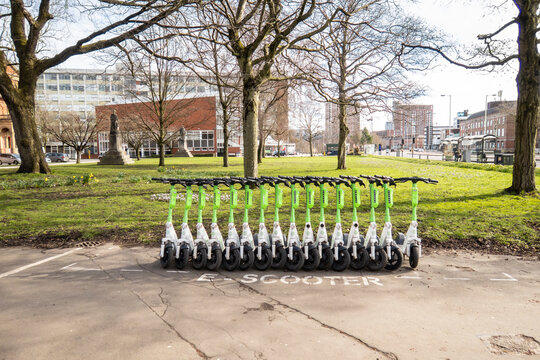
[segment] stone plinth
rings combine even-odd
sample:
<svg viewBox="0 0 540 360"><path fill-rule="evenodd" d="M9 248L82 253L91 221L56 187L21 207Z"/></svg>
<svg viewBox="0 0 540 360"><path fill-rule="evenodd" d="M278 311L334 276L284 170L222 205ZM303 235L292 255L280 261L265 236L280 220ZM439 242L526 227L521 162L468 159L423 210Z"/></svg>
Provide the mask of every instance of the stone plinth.
<svg viewBox="0 0 540 360"><path fill-rule="evenodd" d="M109 138L109 149L103 156L98 164L99 165L119 165L132 164L133 161L122 148L122 139L121 134L118 127L118 119L114 111L111 115L111 126Z"/></svg>

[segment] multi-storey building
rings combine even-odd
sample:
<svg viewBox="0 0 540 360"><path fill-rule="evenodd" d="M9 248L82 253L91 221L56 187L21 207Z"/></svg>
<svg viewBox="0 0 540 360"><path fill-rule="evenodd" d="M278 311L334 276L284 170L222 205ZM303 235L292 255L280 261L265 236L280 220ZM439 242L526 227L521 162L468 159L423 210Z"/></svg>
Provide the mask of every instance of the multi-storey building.
<svg viewBox="0 0 540 360"><path fill-rule="evenodd" d="M496 101L488 103L487 109L469 115L467 119L460 122L460 136L474 136L490 134L497 137L496 141L487 145L497 150L506 151L513 151L515 144L515 130L516 108L516 101Z"/></svg>
<svg viewBox="0 0 540 360"><path fill-rule="evenodd" d="M339 108L337 104L329 102L325 103L325 126L324 143L329 144L338 143L339 139ZM349 129L349 136L352 134L358 133L362 130L361 127L361 121L360 114L353 106L349 106L347 113L347 122Z"/></svg>
<svg viewBox="0 0 540 360"><path fill-rule="evenodd" d="M433 140L433 105L425 105L403 104L395 102L393 108L394 138L406 148L416 147L417 148L431 148Z"/></svg>

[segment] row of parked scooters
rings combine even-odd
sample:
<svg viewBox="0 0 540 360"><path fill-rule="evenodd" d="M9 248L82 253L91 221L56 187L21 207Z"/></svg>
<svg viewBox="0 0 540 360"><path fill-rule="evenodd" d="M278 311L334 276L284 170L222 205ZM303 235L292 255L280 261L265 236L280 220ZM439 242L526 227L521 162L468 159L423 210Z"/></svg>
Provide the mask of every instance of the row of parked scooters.
<svg viewBox="0 0 540 360"><path fill-rule="evenodd" d="M217 270L221 267L230 271L237 269L246 270L253 266L258 270L279 269L285 268L290 271L307 270L326 270L343 271L349 267L356 270L366 268L375 272L382 269L397 270L402 264L404 255L408 256L410 268L417 268L421 254L421 241L417 233L418 182L437 185L437 181L428 178L412 177L393 178L384 176L343 176L337 177L302 176L206 178L193 179L157 178L152 180L170 184L170 198L165 237L161 241L160 262L162 267L174 266L182 270L190 261L194 269ZM393 186L405 182L412 182L412 220L406 234L400 233L393 238L390 211L393 205ZM370 224L364 237L360 232L357 213L360 205L360 187L365 185L364 180L368 182L370 198ZM224 185L230 191L228 233L226 239L222 236L216 216L221 203L221 189ZM180 237L176 233L172 221L177 195L175 184L185 187L185 201ZM283 235L280 225L279 212L283 204L283 185L291 189L291 208L288 236ZM332 235L328 236L325 221L325 209L329 206L327 185L336 189L336 217ZM253 206L253 188L259 188L260 204L259 232L253 235L248 221L249 211ZM343 232L341 212L345 205L345 186L352 190L352 224L348 233ZM242 231L240 236L237 232L234 219L234 212L238 207L238 184L245 190ZM198 194L198 218L195 239L188 225L188 217L192 202L194 185ZM206 204L206 191L209 186L213 190L212 217L209 236L203 223L203 210ZM375 211L379 204L379 186L384 192L385 222L381 235L377 234ZM305 219L302 237L298 234L295 211L300 207L300 187L305 191ZM266 227L265 214L269 204L269 191L267 185L274 188L274 210L273 229L271 235ZM316 235L311 224L311 210L315 205L315 187L319 187L320 199L320 216Z"/></svg>

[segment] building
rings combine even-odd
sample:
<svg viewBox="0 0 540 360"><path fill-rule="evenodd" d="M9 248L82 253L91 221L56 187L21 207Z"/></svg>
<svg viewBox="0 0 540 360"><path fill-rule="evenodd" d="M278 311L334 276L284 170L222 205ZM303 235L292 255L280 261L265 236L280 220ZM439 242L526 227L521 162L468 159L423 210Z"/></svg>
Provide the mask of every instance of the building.
<svg viewBox="0 0 540 360"><path fill-rule="evenodd" d="M469 115L467 119L460 122L460 136L473 136L491 134L497 136L496 142L488 144L495 150L513 152L515 145L515 137L516 101L494 101L487 104L487 109Z"/></svg>
<svg viewBox="0 0 540 360"><path fill-rule="evenodd" d="M324 143L326 144L339 143L339 108L337 104L329 102L325 103L325 126ZM361 121L360 114L354 106L349 106L347 113L347 122L349 129L349 136L353 134L361 132Z"/></svg>
<svg viewBox="0 0 540 360"><path fill-rule="evenodd" d="M402 144L404 148L431 148L433 141L433 105L425 105L403 104L396 102L393 107L394 138L398 143Z"/></svg>
<svg viewBox="0 0 540 360"><path fill-rule="evenodd" d="M459 128L446 125L439 126L434 124L432 134L432 144L430 149L439 150L441 147L443 140L449 137L453 137L455 135L459 136Z"/></svg>
<svg viewBox="0 0 540 360"><path fill-rule="evenodd" d="M7 106L0 95L0 153L18 153L18 149L15 141L13 124ZM13 82L17 83L17 75L15 71L10 67L8 67L7 72L12 78Z"/></svg>
<svg viewBox="0 0 540 360"><path fill-rule="evenodd" d="M216 135L218 130L216 118L216 97L203 97L173 100L167 103L168 129L169 135L179 134L182 127L186 130L187 147L193 154L217 156L218 151ZM109 136L110 116L114 110L118 117L121 131L132 123L138 121L148 124L159 123L156 114L150 110L150 103L133 102L129 103L97 106L95 111L98 119L102 120L102 130L98 134L97 153L102 154L108 150ZM158 144L149 136L141 149L141 156L147 157L159 154ZM174 154L180 146L178 136L173 136L173 140L167 147L167 152ZM238 139L233 137L229 145L229 152L233 154L241 153L238 143Z"/></svg>

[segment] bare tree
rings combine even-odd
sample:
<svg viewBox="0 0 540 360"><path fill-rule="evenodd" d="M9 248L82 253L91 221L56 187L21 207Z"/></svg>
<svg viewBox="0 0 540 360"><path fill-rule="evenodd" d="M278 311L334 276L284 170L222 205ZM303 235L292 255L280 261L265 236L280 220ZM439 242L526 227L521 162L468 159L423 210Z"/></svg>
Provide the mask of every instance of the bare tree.
<svg viewBox="0 0 540 360"><path fill-rule="evenodd" d="M273 134L280 133L284 130L288 130L288 95L290 87L290 81L269 81L261 87L261 95L259 105L259 138L257 162L262 164L262 160L265 156L265 145L269 136Z"/></svg>
<svg viewBox="0 0 540 360"><path fill-rule="evenodd" d="M121 127L122 135L123 140L128 144L128 146L134 149L138 160L140 160L141 156L140 151L143 145L151 136L144 129L141 125L140 127L141 121L135 117L139 116L135 114L126 118L128 119L123 119Z"/></svg>
<svg viewBox="0 0 540 360"><path fill-rule="evenodd" d="M315 0L304 0L289 2L280 0L264 1L239 1L219 0L210 2L198 9L197 18L186 27L174 26L181 35L214 41L208 34L208 29L217 31L220 39L219 44L223 46L236 58L242 79L242 117L244 148L244 176L257 176L258 172L257 154L259 101L262 85L268 81L284 79L274 73L276 60L288 50L325 29L333 18L318 24L311 21L322 6L333 7L329 2L320 3Z"/></svg>
<svg viewBox="0 0 540 360"><path fill-rule="evenodd" d="M498 10L503 11L509 14L512 8L517 9L517 15L490 33L478 35L478 39L482 42L482 46L474 49L472 53L464 54L459 52L457 48L448 44L444 46L432 43L412 42L404 42L403 47L408 50L404 55L409 56L415 56L417 51L431 50L437 53L450 63L469 69L492 69L509 64L515 60L519 61L519 68L517 76L517 88L518 92L515 131L515 157L513 172L512 184L507 190L512 193L531 192L536 191L535 174L535 145L538 128L538 118L540 102L539 92L540 80L540 55L538 49L539 18L540 0L509 0L497 5ZM510 47L503 34L514 25L518 27L517 47L515 42Z"/></svg>
<svg viewBox="0 0 540 360"><path fill-rule="evenodd" d="M398 61L401 50L401 42L412 36L419 36L420 32L414 20L402 17L400 9L394 2L385 0L342 0L335 2L347 11L338 14L327 30L312 39L313 60L307 68L310 72L307 76L314 85L317 91L325 100L338 106L339 132L337 169L346 169L346 142L349 134L348 117L348 110L370 112L385 109L388 99L404 99L416 96L421 93L417 87L407 79L404 69ZM326 19L330 18L331 14L327 14Z"/></svg>
<svg viewBox="0 0 540 360"><path fill-rule="evenodd" d="M45 71L64 62L72 56L94 52L116 45L135 35L148 29L168 16L178 11L189 0L147 1L99 0L94 3L85 5L77 1L68 0L63 4L57 4L48 0L40 0L36 2L26 2L22 0L10 0L10 5L5 4L0 7L0 87L0 93L8 108L13 122L17 144L21 157L22 163L18 171L25 173L36 172L49 173L50 169L45 161L35 120L35 91L38 77ZM95 28L73 44L53 53L55 40L43 35L48 31L64 29L67 21L77 26L71 16L78 11L88 17ZM14 82L10 72L11 68L17 68L18 81Z"/></svg>
<svg viewBox="0 0 540 360"><path fill-rule="evenodd" d="M321 112L319 105L308 99L301 99L298 95L294 101L294 111L297 115L298 126L302 134L302 139L308 143L309 147L310 156L313 157L313 146L314 140L322 135L323 131L323 126L321 117L319 116Z"/></svg>
<svg viewBox="0 0 540 360"><path fill-rule="evenodd" d="M55 121L49 121L44 125L46 132L58 141L73 148L76 152L76 163L80 163L82 152L96 141L99 125L99 121L94 118L88 118L83 120L76 114L68 113L60 114Z"/></svg>

